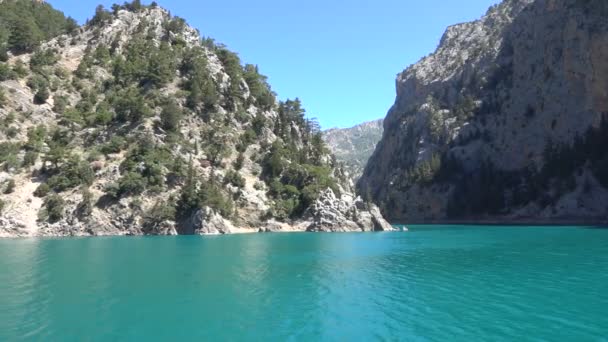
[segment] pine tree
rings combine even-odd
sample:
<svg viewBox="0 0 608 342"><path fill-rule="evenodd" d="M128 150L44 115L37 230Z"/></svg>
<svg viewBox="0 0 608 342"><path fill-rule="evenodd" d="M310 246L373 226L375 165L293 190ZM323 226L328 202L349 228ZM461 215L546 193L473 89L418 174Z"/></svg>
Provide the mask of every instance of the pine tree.
<svg viewBox="0 0 608 342"><path fill-rule="evenodd" d="M92 26L100 26L109 21L112 19L112 14L105 9L103 5L98 5L96 8L94 17L90 20L88 24Z"/></svg>
<svg viewBox="0 0 608 342"><path fill-rule="evenodd" d="M175 132L179 130L179 126L183 115L181 110L179 106L175 102L171 100L164 106L160 116L161 121L161 125L163 129L169 132Z"/></svg>
<svg viewBox="0 0 608 342"><path fill-rule="evenodd" d="M38 46L40 41L43 39L43 35L33 19L26 17L18 17L13 24L13 28L11 31L11 35L9 39L9 48L17 53L23 53L32 51Z"/></svg>
<svg viewBox="0 0 608 342"><path fill-rule="evenodd" d="M196 178L196 173L194 169L192 157L191 157L188 164L188 169L187 173L186 180L182 188L179 200L176 207L176 217L178 220L187 217L191 212L198 204L197 193L198 188Z"/></svg>

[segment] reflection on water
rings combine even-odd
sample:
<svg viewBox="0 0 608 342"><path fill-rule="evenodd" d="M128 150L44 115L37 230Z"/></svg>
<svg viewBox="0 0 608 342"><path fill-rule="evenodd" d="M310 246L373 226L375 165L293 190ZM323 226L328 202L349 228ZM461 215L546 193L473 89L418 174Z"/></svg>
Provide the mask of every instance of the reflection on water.
<svg viewBox="0 0 608 342"><path fill-rule="evenodd" d="M65 341L147 340L158 341L186 339L205 340L424 340L514 340L530 338L552 340L599 340L608 328L606 285L608 278L608 231L570 228L539 228L461 227L414 227L410 233L348 234L280 234L210 237L171 237L17 240L0 240L0 340Z"/></svg>

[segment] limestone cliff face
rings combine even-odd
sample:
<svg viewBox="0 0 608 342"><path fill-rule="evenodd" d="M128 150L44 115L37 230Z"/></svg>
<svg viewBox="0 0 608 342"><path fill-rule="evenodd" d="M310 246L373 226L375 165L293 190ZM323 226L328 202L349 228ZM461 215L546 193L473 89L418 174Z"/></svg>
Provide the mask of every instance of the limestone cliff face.
<svg viewBox="0 0 608 342"><path fill-rule="evenodd" d="M344 163L346 169L354 181L359 179L368 160L382 136L383 128L383 119L363 123L350 128L340 129L336 128L327 130L323 132L324 139L330 149L339 161Z"/></svg>
<svg viewBox="0 0 608 342"><path fill-rule="evenodd" d="M595 0L507 0L491 8L481 20L449 27L435 52L404 71L397 78L397 98L384 123L384 135L370 160L358 185L360 192L369 192L391 219L403 221L496 218L507 220L603 220L607 212L606 153L593 149L607 132L605 121L608 105L608 2Z"/></svg>

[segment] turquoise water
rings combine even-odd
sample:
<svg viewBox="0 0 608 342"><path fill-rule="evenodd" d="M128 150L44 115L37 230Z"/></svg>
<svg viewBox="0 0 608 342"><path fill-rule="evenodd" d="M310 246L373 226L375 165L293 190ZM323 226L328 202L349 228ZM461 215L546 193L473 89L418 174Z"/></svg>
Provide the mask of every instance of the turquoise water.
<svg viewBox="0 0 608 342"><path fill-rule="evenodd" d="M499 341L504 340L601 341L608 335L608 230L570 227L432 227L412 227L411 233L347 234L281 234L205 237L170 237L0 240L0 341L175 341L182 340L335 341L401 340L414 341Z"/></svg>

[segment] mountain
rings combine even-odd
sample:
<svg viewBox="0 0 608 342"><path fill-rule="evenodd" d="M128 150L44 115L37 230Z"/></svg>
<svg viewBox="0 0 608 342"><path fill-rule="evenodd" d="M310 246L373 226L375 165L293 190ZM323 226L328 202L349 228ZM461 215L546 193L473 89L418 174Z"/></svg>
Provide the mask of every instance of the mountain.
<svg viewBox="0 0 608 342"><path fill-rule="evenodd" d="M383 119L373 121L364 123L350 128L342 129L335 128L327 130L323 132L323 137L326 143L329 148L339 161L344 163L346 169L355 181L360 177L368 160L382 136L383 128Z"/></svg>
<svg viewBox="0 0 608 342"><path fill-rule="evenodd" d="M392 229L373 204L364 202L354 194L350 181L334 161L323 141L317 124L306 119L301 102L297 99L278 102L265 78L254 65L242 65L237 54L208 38L201 38L199 32L157 5L144 6L138 1L113 6L110 12L100 5L85 26L74 28L70 21L47 5L29 0L6 0L1 4L0 25L9 36L2 41L6 52L6 62L0 63L0 196L0 236L130 235L151 234L216 234L262 231L363 231ZM20 32L37 32L42 27L55 27L47 36L20 36ZM42 10L53 11L53 17L41 22L34 20ZM21 22L18 17L34 18Z"/></svg>
<svg viewBox="0 0 608 342"><path fill-rule="evenodd" d="M358 184L359 191L369 193L390 219L403 222L462 221L533 222L597 222L606 220L608 211L608 151L605 147L608 137L608 2L601 0L507 0L491 8L480 20L448 27L436 51L399 74L397 80L397 98L385 121L385 131Z"/></svg>

